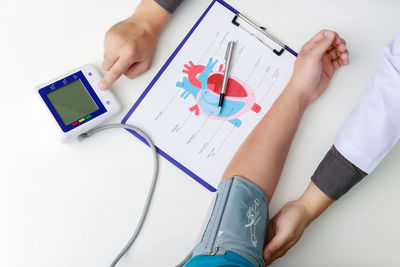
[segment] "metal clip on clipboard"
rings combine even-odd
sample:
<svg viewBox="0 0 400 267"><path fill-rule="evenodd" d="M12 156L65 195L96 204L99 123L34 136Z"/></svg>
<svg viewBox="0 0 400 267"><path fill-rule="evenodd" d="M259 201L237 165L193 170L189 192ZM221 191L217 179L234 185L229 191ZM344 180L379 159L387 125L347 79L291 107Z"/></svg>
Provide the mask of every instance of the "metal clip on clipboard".
<svg viewBox="0 0 400 267"><path fill-rule="evenodd" d="M232 23L236 26L240 27L251 35L252 35L259 40L259 41L270 49L278 56L282 55L282 54L286 49L286 45L282 42L269 33L267 31L265 27L261 26L259 26L249 19L240 13L237 13L232 20ZM279 51L275 49L255 35L256 34L252 33L248 30L242 26L240 24L237 20L238 18L242 19L244 21L248 24L256 29L264 35L266 36L281 47L280 51Z"/></svg>

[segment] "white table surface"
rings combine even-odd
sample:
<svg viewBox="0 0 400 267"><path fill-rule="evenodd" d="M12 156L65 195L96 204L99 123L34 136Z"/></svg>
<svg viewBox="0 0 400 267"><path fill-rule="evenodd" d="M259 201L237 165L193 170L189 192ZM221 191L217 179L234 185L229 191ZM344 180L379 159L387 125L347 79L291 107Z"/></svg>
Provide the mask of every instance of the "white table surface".
<svg viewBox="0 0 400 267"><path fill-rule="evenodd" d="M122 130L109 131L81 143L61 144L50 133L48 117L43 116L41 104L32 88L36 85L87 62L101 66L104 34L109 27L132 13L140 0L101 1L55 0L1 0L0 11L1 95L0 186L0 265L10 267L76 267L107 266L125 244L137 223L150 183L152 164L150 150L134 137ZM346 39L351 56L351 65L337 72L329 89L306 113L294 141L280 182L270 206L271 215L275 214L284 203L298 197L309 183L311 175L331 145L335 135L349 111L359 100L366 82L376 69L381 50L393 37L400 26L399 14L400 1L368 0L348 1L342 0L330 1L310 0L250 1L228 0L232 5L258 22L269 26L270 30L296 50L321 28L335 29ZM400 151L397 145L376 170L330 208L308 228L298 244L272 266L399 266L400 212L398 206L400 199ZM135 245L118 266L173 266L194 246L213 195L165 159L161 159L161 172L148 219ZM180 7L162 34L152 67L147 73L134 80L122 78L112 88L123 105L123 112L111 122L119 122L207 6L209 1L187 0Z"/></svg>

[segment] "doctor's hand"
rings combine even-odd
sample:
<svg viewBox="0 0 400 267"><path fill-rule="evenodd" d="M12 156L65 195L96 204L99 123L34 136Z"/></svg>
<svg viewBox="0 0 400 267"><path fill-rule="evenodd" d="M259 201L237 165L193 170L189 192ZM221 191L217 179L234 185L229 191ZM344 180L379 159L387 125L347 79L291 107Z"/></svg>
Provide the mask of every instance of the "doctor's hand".
<svg viewBox="0 0 400 267"><path fill-rule="evenodd" d="M118 23L109 29L106 34L104 44L104 60L102 65L104 70L108 71L107 75L98 83L98 88L103 90L108 88L123 74L132 79L143 73L150 68L153 58L159 35L170 17L170 14L153 0L143 0L138 7L132 16Z"/></svg>
<svg viewBox="0 0 400 267"><path fill-rule="evenodd" d="M341 67L349 64L349 54L346 48L346 42L336 32L328 30L322 30L317 34L303 46L296 60L293 75L290 82L302 97L307 105L309 104L318 98L327 88L336 70Z"/></svg>
<svg viewBox="0 0 400 267"><path fill-rule="evenodd" d="M274 216L269 223L268 238L267 245L264 249L263 253L263 257L267 265L268 265L278 258L283 256L291 247L295 245L302 235L309 222L306 209L302 204L297 201L293 201L285 204L279 212L279 213Z"/></svg>
<svg viewBox="0 0 400 267"><path fill-rule="evenodd" d="M267 265L268 265L278 258L286 254L286 252L298 242L307 226L321 214L334 201L326 195L312 182L310 182L309 186L301 197L297 200L286 203L278 213L273 217L269 223L268 238L267 244L263 251L263 257Z"/></svg>

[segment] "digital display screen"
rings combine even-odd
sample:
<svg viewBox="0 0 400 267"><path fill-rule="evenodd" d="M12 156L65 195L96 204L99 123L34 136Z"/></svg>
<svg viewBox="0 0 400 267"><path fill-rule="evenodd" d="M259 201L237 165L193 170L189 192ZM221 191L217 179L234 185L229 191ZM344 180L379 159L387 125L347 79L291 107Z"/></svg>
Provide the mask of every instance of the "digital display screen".
<svg viewBox="0 0 400 267"><path fill-rule="evenodd" d="M63 121L65 125L68 125L95 111L99 109L80 79L74 81L47 94L47 96L50 101Z"/></svg>

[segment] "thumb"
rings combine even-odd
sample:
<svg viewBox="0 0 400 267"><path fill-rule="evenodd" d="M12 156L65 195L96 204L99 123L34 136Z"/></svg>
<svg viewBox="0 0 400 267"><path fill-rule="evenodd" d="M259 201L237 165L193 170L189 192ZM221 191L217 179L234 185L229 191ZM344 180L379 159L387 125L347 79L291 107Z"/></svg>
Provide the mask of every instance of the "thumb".
<svg viewBox="0 0 400 267"><path fill-rule="evenodd" d="M277 232L276 234L267 245L264 249L263 256L265 261L267 261L271 258L272 254L276 253L278 251L283 247L284 247L287 242L286 240L286 236L281 232Z"/></svg>
<svg viewBox="0 0 400 267"><path fill-rule="evenodd" d="M320 60L324 54L329 49L333 42L335 38L335 33L332 31L324 31L323 34L323 38L317 42L310 52L310 56L314 59L316 60Z"/></svg>

